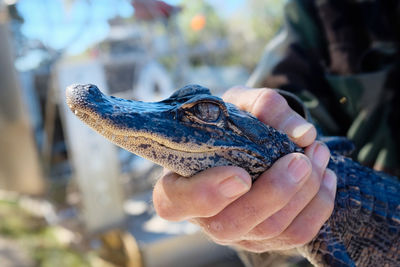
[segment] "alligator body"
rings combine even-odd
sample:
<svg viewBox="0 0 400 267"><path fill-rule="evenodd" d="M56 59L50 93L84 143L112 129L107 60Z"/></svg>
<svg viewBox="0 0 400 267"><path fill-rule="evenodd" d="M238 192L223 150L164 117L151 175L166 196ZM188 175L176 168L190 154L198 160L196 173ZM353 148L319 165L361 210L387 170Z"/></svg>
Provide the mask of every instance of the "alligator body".
<svg viewBox="0 0 400 267"><path fill-rule="evenodd" d="M264 124L250 114L237 108L233 104L225 103L219 98L211 95L208 89L197 85L187 86L178 90L169 98L160 102L150 103L120 99L103 95L95 85L73 85L67 88L67 102L72 111L84 122L114 143L132 152L185 176L190 176L205 169L217 166L230 165L240 166L248 171L254 180L280 157L293 152L303 152L287 136ZM333 152L328 167L337 174L338 180L334 211L315 238L309 243L297 250L316 266L400 266L400 184L397 178L366 168L346 157Z"/></svg>

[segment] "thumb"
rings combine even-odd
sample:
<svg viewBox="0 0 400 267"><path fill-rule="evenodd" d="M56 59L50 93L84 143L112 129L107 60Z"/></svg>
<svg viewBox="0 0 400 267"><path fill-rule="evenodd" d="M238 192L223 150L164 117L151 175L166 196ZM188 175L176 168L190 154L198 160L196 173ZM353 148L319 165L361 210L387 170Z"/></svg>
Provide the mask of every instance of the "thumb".
<svg viewBox="0 0 400 267"><path fill-rule="evenodd" d="M248 173L240 167L226 166L208 169L189 178L182 177L175 173L168 173L158 180L154 188L153 195L154 206L157 212L162 218L172 221L178 221L195 217L208 217L213 216L219 212L232 202L248 191L251 186L251 179Z"/></svg>

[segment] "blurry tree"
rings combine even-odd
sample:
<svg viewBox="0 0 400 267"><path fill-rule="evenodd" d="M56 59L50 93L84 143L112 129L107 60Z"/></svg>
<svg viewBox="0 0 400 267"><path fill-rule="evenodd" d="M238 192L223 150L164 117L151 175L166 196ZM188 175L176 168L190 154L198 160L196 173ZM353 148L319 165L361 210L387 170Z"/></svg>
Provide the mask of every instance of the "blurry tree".
<svg viewBox="0 0 400 267"><path fill-rule="evenodd" d="M184 33L186 40L189 45L197 45L214 39L220 37L226 37L227 33L227 29L224 22L218 15L210 4L203 0L194 1L188 0L182 0L183 12L179 19L180 24Z"/></svg>
<svg viewBox="0 0 400 267"><path fill-rule="evenodd" d="M191 63L196 64L206 64L210 65L215 64L220 64L221 58L225 55L226 49L225 49L228 31L225 21L221 18L209 3L203 0L196 1L182 0L183 11L178 18L179 25L183 33L184 39L188 47Z"/></svg>
<svg viewBox="0 0 400 267"><path fill-rule="evenodd" d="M282 24L283 16L283 8L284 0L250 0L246 2L246 7L230 18L229 19L229 24L230 49L231 55L228 61L230 63L243 65L251 70L257 64L265 46L278 31Z"/></svg>
<svg viewBox="0 0 400 267"><path fill-rule="evenodd" d="M281 25L283 16L283 8L284 0L266 0L262 1L258 0L248 0L251 17L251 28L253 31L257 40L267 42L276 33L278 29Z"/></svg>
<svg viewBox="0 0 400 267"><path fill-rule="evenodd" d="M179 18L179 24L184 34L185 40L191 50L202 46L208 49L209 54L205 54L196 56L192 56L192 63L197 63L223 65L242 65L250 70L255 66L263 51L264 46L274 35L278 30L282 22L282 14L283 0L253 0L245 1L242 7L229 16L221 17L214 9L210 2L202 0L198 1L182 0L183 11ZM229 6L229 1L225 4Z"/></svg>

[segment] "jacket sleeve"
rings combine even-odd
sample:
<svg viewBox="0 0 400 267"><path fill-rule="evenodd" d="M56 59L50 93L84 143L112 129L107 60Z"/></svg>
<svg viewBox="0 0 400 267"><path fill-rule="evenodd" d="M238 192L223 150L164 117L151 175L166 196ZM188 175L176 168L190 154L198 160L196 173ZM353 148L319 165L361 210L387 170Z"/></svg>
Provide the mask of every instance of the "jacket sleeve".
<svg viewBox="0 0 400 267"><path fill-rule="evenodd" d="M343 117L342 114L334 114L340 111L333 106L332 100L334 96L330 87L325 78L323 63L326 59L323 34L321 32L312 1L291 0L287 2L284 8L284 19L282 28L278 34L268 43L258 64L248 80L247 86L252 87L259 87L278 88L295 94L304 102L305 106L309 109L312 116L323 131L335 135L345 133L340 133L340 128L332 117Z"/></svg>

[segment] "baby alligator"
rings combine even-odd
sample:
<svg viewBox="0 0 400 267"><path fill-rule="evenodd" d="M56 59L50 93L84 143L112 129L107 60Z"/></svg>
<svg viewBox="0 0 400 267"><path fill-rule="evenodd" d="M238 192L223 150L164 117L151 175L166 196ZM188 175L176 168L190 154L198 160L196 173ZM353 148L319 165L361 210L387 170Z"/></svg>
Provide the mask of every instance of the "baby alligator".
<svg viewBox="0 0 400 267"><path fill-rule="evenodd" d="M250 114L237 108L233 104L225 103L219 98L211 95L209 89L196 85L189 85L178 90L169 98L159 102L149 103L122 99L102 94L95 85L72 85L66 90L67 104L77 117L114 143L134 153L144 157L184 176L189 176L208 168L225 165L235 165L244 168L255 179L279 158L291 152L302 152L287 136L262 123ZM338 180L334 212L311 242L297 250L316 266L400 266L400 184L397 178L364 167L348 158L333 153L328 166L337 174Z"/></svg>

